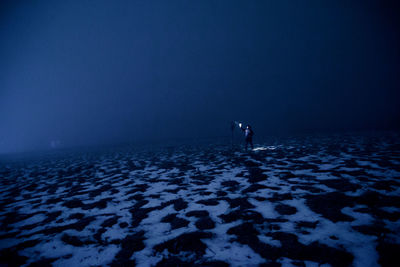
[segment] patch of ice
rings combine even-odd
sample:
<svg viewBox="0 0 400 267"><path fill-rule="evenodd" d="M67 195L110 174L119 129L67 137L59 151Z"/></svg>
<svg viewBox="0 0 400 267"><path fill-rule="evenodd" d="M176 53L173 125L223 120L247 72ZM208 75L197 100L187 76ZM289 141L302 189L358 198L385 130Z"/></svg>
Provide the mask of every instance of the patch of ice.
<svg viewBox="0 0 400 267"><path fill-rule="evenodd" d="M354 211L354 209L360 208L360 206L357 206L353 207L346 207L341 210L341 212L350 216L354 218L356 220L352 222L351 221L351 225L364 225L373 223L374 219L371 215Z"/></svg>
<svg viewBox="0 0 400 267"><path fill-rule="evenodd" d="M259 240L264 243L274 246L279 247L283 246L282 245L280 241L272 238L273 237L262 235L258 235Z"/></svg>
<svg viewBox="0 0 400 267"><path fill-rule="evenodd" d="M321 164L318 166L320 170L331 170L336 168L341 165L335 164Z"/></svg>
<svg viewBox="0 0 400 267"><path fill-rule="evenodd" d="M47 218L44 214L37 214L33 216L28 218L28 219L21 221L18 222L13 224L12 226L15 227L20 227L26 225L38 223L42 221Z"/></svg>
<svg viewBox="0 0 400 267"><path fill-rule="evenodd" d="M259 212L264 218L276 218L280 215L275 211L274 206L271 202L267 201L261 201L261 202L251 198L247 200L250 201L248 202L255 206L256 207L252 210Z"/></svg>
<svg viewBox="0 0 400 267"><path fill-rule="evenodd" d="M236 242L228 243L224 239L215 238L211 240L203 240L203 242L207 244L207 247L205 257L209 258L213 260L219 260L227 262L233 267L238 266L256 266L260 264L266 262L260 255L256 253L250 248L246 245L243 245Z"/></svg>

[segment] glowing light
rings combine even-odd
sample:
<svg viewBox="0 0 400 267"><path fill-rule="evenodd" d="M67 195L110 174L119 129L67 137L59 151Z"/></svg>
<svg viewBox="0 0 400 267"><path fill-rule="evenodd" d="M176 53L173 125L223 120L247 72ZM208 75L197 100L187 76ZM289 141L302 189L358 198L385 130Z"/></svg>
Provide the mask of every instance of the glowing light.
<svg viewBox="0 0 400 267"><path fill-rule="evenodd" d="M276 148L276 146L265 146L267 147L263 146L259 146L261 147L257 147L252 150L255 151L260 151L271 150L275 150Z"/></svg>

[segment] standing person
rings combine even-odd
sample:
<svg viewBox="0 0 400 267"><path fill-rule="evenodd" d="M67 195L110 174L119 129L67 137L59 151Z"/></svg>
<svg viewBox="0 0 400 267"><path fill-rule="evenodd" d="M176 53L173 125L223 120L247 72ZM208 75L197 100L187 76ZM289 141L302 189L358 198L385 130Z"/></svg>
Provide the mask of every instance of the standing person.
<svg viewBox="0 0 400 267"><path fill-rule="evenodd" d="M250 125L247 125L246 128L242 127L242 125L243 124L239 123L239 127L244 131L245 137L245 145L246 151L248 146L250 143L251 148L254 149L253 142L252 138L253 138L254 133Z"/></svg>

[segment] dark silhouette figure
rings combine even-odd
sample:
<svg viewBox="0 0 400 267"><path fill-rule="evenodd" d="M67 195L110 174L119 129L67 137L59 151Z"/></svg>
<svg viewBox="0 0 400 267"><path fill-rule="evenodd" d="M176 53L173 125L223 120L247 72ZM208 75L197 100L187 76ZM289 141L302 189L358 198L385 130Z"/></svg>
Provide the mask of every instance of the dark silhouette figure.
<svg viewBox="0 0 400 267"><path fill-rule="evenodd" d="M244 131L245 137L245 145L246 151L248 146L250 143L251 148L254 149L253 142L253 137L254 133L253 130L252 130L250 125L247 125L246 128L242 127L240 128Z"/></svg>

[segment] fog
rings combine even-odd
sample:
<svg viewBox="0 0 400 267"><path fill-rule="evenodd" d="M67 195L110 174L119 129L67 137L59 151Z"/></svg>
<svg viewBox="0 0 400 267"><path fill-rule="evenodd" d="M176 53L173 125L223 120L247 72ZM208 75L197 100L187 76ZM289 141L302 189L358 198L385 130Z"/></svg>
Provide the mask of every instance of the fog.
<svg viewBox="0 0 400 267"><path fill-rule="evenodd" d="M400 51L399 4L393 1L128 1L2 1L0 15L0 153L40 150L52 147L65 147L129 142L134 144L226 136L230 135L229 122L238 120L251 124L255 132L255 139L272 135L341 131L398 129L397 124L400 120Z"/></svg>

